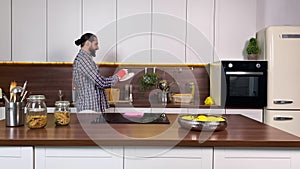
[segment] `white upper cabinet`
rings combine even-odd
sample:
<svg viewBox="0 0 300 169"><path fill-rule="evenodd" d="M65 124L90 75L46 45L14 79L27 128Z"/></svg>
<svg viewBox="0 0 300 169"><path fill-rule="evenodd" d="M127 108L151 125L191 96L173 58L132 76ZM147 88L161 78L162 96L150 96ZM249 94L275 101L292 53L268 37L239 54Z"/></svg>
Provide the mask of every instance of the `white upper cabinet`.
<svg viewBox="0 0 300 169"><path fill-rule="evenodd" d="M79 49L74 43L76 39L80 38L82 32L81 30L82 10L81 0L48 0L48 5L47 3L48 8L47 29L47 53L48 59L46 60L52 62L61 61L73 61ZM26 0L26 4L28 3ZM37 0L35 1L41 1Z"/></svg>
<svg viewBox="0 0 300 169"><path fill-rule="evenodd" d="M12 3L12 61L46 61L46 0L13 0Z"/></svg>
<svg viewBox="0 0 300 169"><path fill-rule="evenodd" d="M186 63L209 63L213 61L213 52L214 48L213 44L214 32L214 1L210 0L188 0L187 7L187 29L186 52Z"/></svg>
<svg viewBox="0 0 300 169"><path fill-rule="evenodd" d="M246 58L245 49L247 42L251 37L255 37L256 29L256 0L216 0L216 42L215 46L216 50L216 54L214 57L214 62L221 59L225 60L227 59L236 60L241 60Z"/></svg>
<svg viewBox="0 0 300 169"><path fill-rule="evenodd" d="M186 31L186 0L153 0L152 29L152 63L186 63L185 53Z"/></svg>
<svg viewBox="0 0 300 169"><path fill-rule="evenodd" d="M1 22L0 31L0 61L10 61L11 59L11 4L11 0L1 0L0 3L0 24Z"/></svg>
<svg viewBox="0 0 300 169"><path fill-rule="evenodd" d="M285 1L281 0L156 0L25 0L1 0L0 5L0 61L60 62L65 61L72 62L80 48L73 43L84 33L89 32L98 35L100 48L97 52L96 62L156 63L207 63L220 60L242 60L246 58L245 47L251 37L255 37L256 32L263 27L276 24L299 25L300 21L297 17L299 13L298 7L300 3L296 0Z"/></svg>
<svg viewBox="0 0 300 169"><path fill-rule="evenodd" d="M83 33L89 32L97 35L99 43L99 49L96 54L96 58L94 60L97 62L116 62L116 0L84 0L83 3ZM77 38L80 38L79 34Z"/></svg>
<svg viewBox="0 0 300 169"><path fill-rule="evenodd" d="M151 0L118 0L117 3L117 62L125 62L148 63L150 62L151 28Z"/></svg>

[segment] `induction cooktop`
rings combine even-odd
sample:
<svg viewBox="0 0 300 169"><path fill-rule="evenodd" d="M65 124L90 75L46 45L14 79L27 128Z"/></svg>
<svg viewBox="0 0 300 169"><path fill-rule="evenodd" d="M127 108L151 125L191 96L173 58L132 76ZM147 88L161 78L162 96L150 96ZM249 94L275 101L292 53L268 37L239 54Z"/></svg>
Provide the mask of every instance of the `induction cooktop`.
<svg viewBox="0 0 300 169"><path fill-rule="evenodd" d="M102 123L119 124L170 124L170 122L166 114L164 113L143 113L143 115L141 116L126 116L125 113L103 113L103 115L99 117L92 121L92 123Z"/></svg>

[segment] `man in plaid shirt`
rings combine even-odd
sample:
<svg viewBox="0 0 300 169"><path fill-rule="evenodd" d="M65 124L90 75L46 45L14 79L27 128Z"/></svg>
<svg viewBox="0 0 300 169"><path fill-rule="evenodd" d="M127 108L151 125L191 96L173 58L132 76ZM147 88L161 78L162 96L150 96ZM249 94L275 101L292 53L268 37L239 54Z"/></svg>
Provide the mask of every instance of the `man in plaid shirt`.
<svg viewBox="0 0 300 169"><path fill-rule="evenodd" d="M90 110L98 112L104 112L109 106L109 105L105 91L105 88L108 88L114 86L116 82L127 74L127 69L122 69L114 75L110 77L105 77L101 76L99 69L93 59L96 55L96 50L99 50L98 44L98 40L96 36L90 33L85 33L87 34L82 35L80 39L76 40L75 43L77 46L81 45L81 48L74 60L73 67L73 78L75 85L77 94L77 98L76 107L78 112L85 110Z"/></svg>

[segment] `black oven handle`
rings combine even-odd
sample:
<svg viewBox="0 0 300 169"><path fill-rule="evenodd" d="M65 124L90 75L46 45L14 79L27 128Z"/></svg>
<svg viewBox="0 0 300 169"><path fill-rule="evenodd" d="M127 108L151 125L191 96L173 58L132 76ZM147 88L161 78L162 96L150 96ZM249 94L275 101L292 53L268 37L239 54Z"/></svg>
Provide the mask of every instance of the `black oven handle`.
<svg viewBox="0 0 300 169"><path fill-rule="evenodd" d="M253 72L239 71L235 71L231 72L232 71L224 73L227 75L264 75L264 72Z"/></svg>

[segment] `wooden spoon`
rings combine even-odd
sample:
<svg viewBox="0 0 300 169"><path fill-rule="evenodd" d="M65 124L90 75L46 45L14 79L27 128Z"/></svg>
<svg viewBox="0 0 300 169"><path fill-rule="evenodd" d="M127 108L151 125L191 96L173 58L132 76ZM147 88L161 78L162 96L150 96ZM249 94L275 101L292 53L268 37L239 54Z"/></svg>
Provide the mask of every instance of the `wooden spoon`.
<svg viewBox="0 0 300 169"><path fill-rule="evenodd" d="M12 102L13 96L16 97L14 93L11 93L11 90L17 86L17 85L16 81L12 81L10 84L10 102Z"/></svg>

